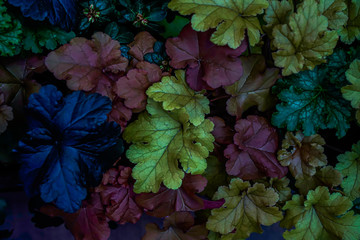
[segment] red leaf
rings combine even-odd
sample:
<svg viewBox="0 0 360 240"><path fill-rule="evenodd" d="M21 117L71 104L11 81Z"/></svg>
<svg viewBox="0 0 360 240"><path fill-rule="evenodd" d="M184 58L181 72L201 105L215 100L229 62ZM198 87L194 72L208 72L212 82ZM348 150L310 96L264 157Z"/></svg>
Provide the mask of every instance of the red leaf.
<svg viewBox="0 0 360 240"><path fill-rule="evenodd" d="M257 179L264 176L282 178L287 174L288 169L280 165L275 155L278 145L278 137L275 129L269 124L265 118L257 116L248 116L247 119L242 119L238 120L235 126L236 133L233 138L235 144L228 145L224 152L225 157L229 159L226 164L226 169L228 174L236 176L246 180Z"/></svg>
<svg viewBox="0 0 360 240"><path fill-rule="evenodd" d="M215 116L214 117L210 117L207 119L209 119L215 124L214 129L212 132L215 138L215 141L220 144L231 144L234 135L234 131L228 126L226 126L225 122L222 118Z"/></svg>
<svg viewBox="0 0 360 240"><path fill-rule="evenodd" d="M125 106L120 98L116 97L113 102L112 105L112 109L108 116L109 120L110 121L114 121L118 123L122 128L122 132L124 130L126 126L128 121L130 120L132 115L132 111Z"/></svg>
<svg viewBox="0 0 360 240"><path fill-rule="evenodd" d="M66 44L49 54L45 61L47 68L54 73L55 77L62 80L67 80L67 85L70 90L81 90L89 92L96 92L113 99L114 97L113 89L115 80L117 80L121 72L125 71L128 65L128 60L121 56L120 45L117 41L113 40L107 35L98 31L92 36L92 40L80 37L72 39L69 44Z"/></svg>
<svg viewBox="0 0 360 240"><path fill-rule="evenodd" d="M135 202L135 194L133 190L132 184L129 183L129 178L131 175L131 168L127 167L119 166L118 169L114 168L110 169L107 173L104 174L102 185L99 186L96 191L100 193L102 204L105 204L106 215L108 218L120 224L124 224L128 222L135 223L139 220L143 212Z"/></svg>
<svg viewBox="0 0 360 240"><path fill-rule="evenodd" d="M125 99L124 103L127 108L134 109L137 113L145 109L147 96L146 96L145 92L152 84L161 80L162 75L162 71L158 65L142 61L144 62L140 62L136 65L136 69L132 69L128 72L126 76L120 78L116 83L116 94L121 98Z"/></svg>
<svg viewBox="0 0 360 240"><path fill-rule="evenodd" d="M191 213L185 212L175 212L170 216L166 217L163 224L163 228L161 231L156 224L152 223L146 225L146 233L142 239L143 240L180 240L178 239L185 240L202 240L207 239L208 231L204 225L194 225L194 219Z"/></svg>
<svg viewBox="0 0 360 240"><path fill-rule="evenodd" d="M128 53L134 57L137 61L142 61L145 59L143 58L145 54L153 52L153 47L156 41L156 40L150 33L146 32L139 32L135 37L133 42L128 45L130 48Z"/></svg>
<svg viewBox="0 0 360 240"><path fill-rule="evenodd" d="M107 240L110 236L110 229L107 222L103 207L100 200L99 194L93 193L89 200L84 200L81 208L75 213L70 214L66 213L51 205L46 205L40 208L40 211L45 214L51 216L59 216L63 218L66 226L71 232L76 240Z"/></svg>
<svg viewBox="0 0 360 240"><path fill-rule="evenodd" d="M215 45L210 41L210 37L213 31L201 32L197 32L192 29L190 25L186 25L183 29L178 37L168 39L166 43L166 50L171 59L170 64L174 68L178 69L187 67L186 73L189 86L193 89L197 91L204 89L219 88L217 87L230 85L239 80L243 73L242 64L238 58L246 49L247 44L245 40L238 49L232 49L226 46L219 46Z"/></svg>
<svg viewBox="0 0 360 240"><path fill-rule="evenodd" d="M147 210L147 214L152 216L159 217L163 217L168 216L172 213L176 211L196 211L204 208L204 203L203 199L197 196L196 193L202 192L206 186L207 182L206 178L200 175L192 175L186 174L181 187L176 190L169 189L162 185L160 189L157 193L143 193L136 196L136 202L142 207Z"/></svg>

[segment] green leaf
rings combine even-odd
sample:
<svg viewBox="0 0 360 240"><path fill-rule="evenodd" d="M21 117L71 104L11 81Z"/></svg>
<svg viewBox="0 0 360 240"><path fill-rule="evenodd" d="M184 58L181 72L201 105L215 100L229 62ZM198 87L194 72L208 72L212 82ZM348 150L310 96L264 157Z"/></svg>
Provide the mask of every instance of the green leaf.
<svg viewBox="0 0 360 240"><path fill-rule="evenodd" d="M286 76L305 70L312 70L315 66L325 62L325 57L333 53L333 50L336 45L338 38L336 31L328 31L328 19L319 13L319 6L315 0L305 0L297 9L297 13L295 13L290 16L287 24L275 26L273 30L273 44L278 50L272 54L276 65L276 66L284 68L282 74Z"/></svg>
<svg viewBox="0 0 360 240"><path fill-rule="evenodd" d="M146 112L140 114L138 120L130 124L124 131L123 138L129 143L133 143L129 148L126 154L130 161L136 164L133 170L133 176L136 181L134 187L134 191L138 193L143 192L158 191L161 183L163 182L165 186L171 189L176 189L181 186L184 173L199 174L203 173L207 167L206 160L213 147L214 136L210 133L213 129L214 125L211 121L207 119L197 126L192 125L189 121L189 115L184 109L176 110L170 112L163 109L160 104L149 98ZM178 168L180 163L182 169Z"/></svg>
<svg viewBox="0 0 360 240"><path fill-rule="evenodd" d="M339 163L336 164L336 169L339 170L344 177L344 179L341 185L344 190L345 194L352 200L360 197L360 141L352 146L352 151L342 154L337 157Z"/></svg>
<svg viewBox="0 0 360 240"><path fill-rule="evenodd" d="M0 0L0 56L11 56L15 55L19 53L21 48L18 46L21 44L22 38L22 27L20 21L16 19L12 19L10 15L7 12L7 8L2 4L4 4L3 0Z"/></svg>
<svg viewBox="0 0 360 240"><path fill-rule="evenodd" d="M273 28L278 25L286 24L288 20L288 17L292 14L294 10L292 5L289 1L285 0L280 1L276 0L269 0L269 7L265 10L264 20L267 24L263 26L264 30L271 35Z"/></svg>
<svg viewBox="0 0 360 240"><path fill-rule="evenodd" d="M165 29L165 30L163 33L159 34L165 38L176 37L180 34L180 33L184 26L188 24L189 22L189 20L187 18L176 15L173 21L169 23L165 19L158 24L162 25Z"/></svg>
<svg viewBox="0 0 360 240"><path fill-rule="evenodd" d="M43 48L50 50L56 49L59 45L63 45L69 42L71 39L75 37L75 33L71 31L72 32L66 32L60 28L54 27L51 28L43 27L32 28L27 26L24 30L24 35L25 37L23 42L25 50L30 50L34 53L39 53L43 52Z"/></svg>
<svg viewBox="0 0 360 240"><path fill-rule="evenodd" d="M347 44L351 44L356 40L354 39L360 40L360 1L358 0L346 0L347 6L348 16L348 20L346 26L338 30L340 37L341 41Z"/></svg>
<svg viewBox="0 0 360 240"><path fill-rule="evenodd" d="M346 76L347 80L353 85L348 85L341 88L341 91L343 96L346 100L351 101L351 104L353 108L357 109L356 117L358 122L360 123L360 60L356 58L351 64L349 70L346 71Z"/></svg>
<svg viewBox="0 0 360 240"><path fill-rule="evenodd" d="M175 70L175 76L166 76L162 78L161 82L153 84L146 92L148 96L158 102L162 102L163 110L171 110L184 108L189 115L190 122L196 126L200 125L204 120L206 114L210 113L209 100L203 95L204 91L198 93L191 89L187 84L185 80L185 70Z"/></svg>
<svg viewBox="0 0 360 240"><path fill-rule="evenodd" d="M296 195L293 196L292 200L288 201L283 208L286 212L285 217L281 223L281 226L289 229L295 226L295 229L289 231L285 231L283 235L284 239L299 240L311 240L326 239L330 240L334 239L352 240L359 239L360 235L360 215L354 215L354 211L347 211L352 207L352 203L348 198L343 196L339 193L334 193L330 195L329 190L325 187L319 187L307 193L307 200L304 200L302 196Z"/></svg>
<svg viewBox="0 0 360 240"><path fill-rule="evenodd" d="M119 26L116 22L110 22L105 28L104 33L108 34L112 39L116 40L120 43L122 44L125 43L129 43L133 41L134 39L134 34L127 29L127 28L123 26Z"/></svg>
<svg viewBox="0 0 360 240"><path fill-rule="evenodd" d="M271 188L267 188L262 184L256 183L252 186L246 180L245 182L238 178L231 180L229 187L221 186L215 194L213 199L218 200L224 198L225 202L221 208L213 209L206 225L209 230L223 234L230 234L233 239L247 238L252 232L262 233L261 225L269 226L283 218L281 211L277 207L273 207L279 199L278 194ZM232 239L226 237L223 239ZM232 231L236 229L235 233Z"/></svg>
<svg viewBox="0 0 360 240"><path fill-rule="evenodd" d="M327 17L328 21L328 28L333 30L337 30L345 25L348 19L347 12L347 6L345 2L345 0L317 0L317 1L319 5L319 9L320 13L326 17Z"/></svg>
<svg viewBox="0 0 360 240"><path fill-rule="evenodd" d="M304 136L309 136L315 134L320 129L329 129L333 128L337 129L337 135L339 138L344 136L349 126L348 121L351 115L351 107L349 103L341 97L340 88L346 84L345 74L349 61L355 56L347 56L343 50L339 50L328 59L328 64L319 66L312 71L305 71L287 78L279 80L273 89L280 94L277 95L282 102L276 106L278 112L274 113L272 119L272 123L278 127L287 127L288 132L303 129Z"/></svg>
<svg viewBox="0 0 360 240"><path fill-rule="evenodd" d="M341 173L337 170L335 169L331 166L326 166L319 169L319 167L313 176L308 175L304 175L300 178L296 179L295 186L299 189L299 193L303 195L305 195L311 190L313 190L317 188L315 187L321 186L325 186L331 189L340 185L341 184L343 179Z"/></svg>
<svg viewBox="0 0 360 240"><path fill-rule="evenodd" d="M211 198L220 186L228 185L229 180L230 182L230 178L226 173L225 164L217 159L217 157L210 155L207 159L207 167L205 171L202 175L208 180L208 183L205 188L200 194L205 195Z"/></svg>
<svg viewBox="0 0 360 240"><path fill-rule="evenodd" d="M260 34L262 31L257 15L262 13L269 5L267 0L248 0L226 1L191 0L172 0L168 5L169 8L175 11L179 11L183 15L194 14L191 21L194 30L203 32L211 28L216 28L216 30L211 37L211 41L216 44L221 46L226 45L234 49L239 47L245 36L245 29L248 35L250 44L253 46L260 41Z"/></svg>

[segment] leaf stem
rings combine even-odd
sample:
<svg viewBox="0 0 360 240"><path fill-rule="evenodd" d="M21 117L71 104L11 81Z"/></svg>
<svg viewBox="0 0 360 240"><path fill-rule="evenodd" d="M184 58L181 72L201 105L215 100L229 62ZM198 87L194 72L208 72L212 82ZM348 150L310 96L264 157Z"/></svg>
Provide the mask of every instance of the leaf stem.
<svg viewBox="0 0 360 240"><path fill-rule="evenodd" d="M346 152L345 151L336 147L326 144L324 146L332 150L342 154Z"/></svg>
<svg viewBox="0 0 360 240"><path fill-rule="evenodd" d="M228 95L222 95L224 96L220 96L210 100L210 102L212 102L226 98L231 97Z"/></svg>

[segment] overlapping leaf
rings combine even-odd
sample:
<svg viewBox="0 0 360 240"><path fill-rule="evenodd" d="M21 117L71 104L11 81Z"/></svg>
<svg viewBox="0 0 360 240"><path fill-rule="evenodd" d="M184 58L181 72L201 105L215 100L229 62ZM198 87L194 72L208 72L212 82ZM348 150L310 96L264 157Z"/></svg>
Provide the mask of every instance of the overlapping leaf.
<svg viewBox="0 0 360 240"><path fill-rule="evenodd" d="M190 211L195 211L199 210L204 209L204 200L195 194L201 192L202 192L205 187L207 183L206 178L200 175L192 175L186 174L183 180L182 185L179 189L175 190L169 189L163 186L162 185L157 193L143 193L137 196L136 197L136 201L139 205L145 209L147 214L152 216L159 217L163 217L171 215L173 212Z"/></svg>
<svg viewBox="0 0 360 240"><path fill-rule="evenodd" d="M50 23L54 25L60 26L62 28L66 30L70 30L75 26L77 14L77 8L75 0L44 0L40 1L34 0L8 0L9 3L15 6L20 8L22 12L25 17L30 17L35 20L43 21L45 18L49 19Z"/></svg>
<svg viewBox="0 0 360 240"><path fill-rule="evenodd" d="M304 175L296 180L295 186L298 188L300 194L304 195L305 196L308 192L310 190L314 190L319 186L325 186L329 188L329 189L333 189L341 184L343 179L341 173L337 170L335 169L331 166L324 166L326 167L318 168L316 171L315 175L311 176L307 175Z"/></svg>
<svg viewBox="0 0 360 240"><path fill-rule="evenodd" d="M327 164L327 156L323 153L324 151L323 145L325 144L325 140L318 134L307 137L304 136L301 132L297 132L295 135L291 132L287 132L284 139L282 143L282 149L278 153L278 159L282 166L288 166L292 174L296 179L305 175L312 176L316 173L316 167L323 166Z"/></svg>
<svg viewBox="0 0 360 240"><path fill-rule="evenodd" d="M339 164L338 162L335 169L339 170L344 177L344 179L341 185L343 188L345 193L351 200L355 200L355 199L360 197L360 141L352 146L352 151L344 154L339 155L338 158Z"/></svg>
<svg viewBox="0 0 360 240"><path fill-rule="evenodd" d="M213 116L215 117L209 117L208 119L212 121L214 124L214 129L212 132L215 138L215 141L220 144L231 144L233 140L233 137L235 133L233 129L229 126L225 124L227 123L221 118L217 116Z"/></svg>
<svg viewBox="0 0 360 240"><path fill-rule="evenodd" d="M90 199L82 201L82 207L77 212L70 214L62 211L50 205L46 205L40 208L41 212L49 216L56 217L63 217L66 227L70 230L73 235L75 240L107 240L110 236L110 230L101 202L99 194L92 193Z"/></svg>
<svg viewBox="0 0 360 240"><path fill-rule="evenodd" d="M317 1L319 5L319 12L323 15L328 19L328 28L333 30L337 30L341 28L346 24L348 19L347 10L347 6L345 2L345 0L317 0Z"/></svg>
<svg viewBox="0 0 360 240"><path fill-rule="evenodd" d="M23 48L26 50L30 50L34 53L39 53L43 52L43 48L50 50L55 50L58 45L62 45L68 43L71 39L75 37L75 32L66 32L60 29L55 27L51 28L42 27L42 28L38 27L35 29L28 27L24 29L24 33Z"/></svg>
<svg viewBox="0 0 360 240"><path fill-rule="evenodd" d="M208 230L202 225L195 225L194 219L191 213L185 212L176 212L171 215L165 218L163 225L163 229L159 229L159 228L156 224L152 223L146 225L146 233L142 239L145 240L179 240L177 239L186 240L203 240L207 239Z"/></svg>
<svg viewBox="0 0 360 240"><path fill-rule="evenodd" d="M262 14L264 10L269 6L268 1L264 0L250 0L226 1L221 1L191 0L172 0L168 6L170 9L178 11L184 15L194 14L191 21L193 29L202 32L209 30L211 28L216 28L216 30L211 37L211 41L216 44L221 46L226 45L234 49L238 48L241 44L245 37L245 31L246 29L250 44L253 46L260 41L261 27L257 15Z"/></svg>
<svg viewBox="0 0 360 240"><path fill-rule="evenodd" d="M340 239L349 240L358 239L360 236L360 215L354 215L354 212L348 210L352 207L352 203L348 198L343 196L339 193L334 193L330 195L329 190L325 187L319 187L307 193L307 197L306 201L302 196L296 195L293 196L292 200L287 202L283 209L286 210L285 217L281 223L282 226L289 229L295 226L295 229L287 231L283 234L283 238L292 240L303 239L307 239L311 240L320 239Z"/></svg>
<svg viewBox="0 0 360 240"><path fill-rule="evenodd" d="M347 130L350 126L348 122L351 114L351 109L348 102L342 98L340 88L346 84L345 72L349 63L348 60L354 56L347 56L342 49L333 54L329 59L326 65L317 66L313 71L306 71L278 81L274 90L279 92L278 97L283 102L277 105L278 112L274 113L272 119L272 123L278 127L287 127L288 132L303 129L304 136L309 136L315 134L318 129L329 129L333 128L337 129L337 135L339 138L344 136Z"/></svg>
<svg viewBox="0 0 360 240"><path fill-rule="evenodd" d="M7 9L4 5L4 1L0 0L0 56L12 56L17 54L21 51L19 47L21 43L22 39L22 27L20 21L16 19L14 19L7 13Z"/></svg>
<svg viewBox="0 0 360 240"><path fill-rule="evenodd" d="M351 101L351 104L353 108L357 109L356 116L357 121L360 123L360 59L356 59L351 63L350 68L350 69L346 71L346 76L347 80L353 85L348 85L341 88L341 90L343 97L347 100Z"/></svg>
<svg viewBox="0 0 360 240"><path fill-rule="evenodd" d="M115 97L114 89L114 85L121 72L125 71L128 64L128 60L121 56L120 45L117 41L112 40L108 35L98 32L93 35L91 40L78 37L71 40L69 44L64 45L48 55L45 61L47 68L54 74L57 79L65 80L69 89L74 90L81 90L89 92L96 92L109 97L112 99Z"/></svg>
<svg viewBox="0 0 360 240"><path fill-rule="evenodd" d="M133 176L136 181L134 187L135 193L146 192L157 192L162 181L167 188L176 189L181 186L184 173L199 174L203 173L206 168L206 162L209 152L213 150L213 144L214 138L210 133L213 129L213 123L209 120L205 119L199 126L195 126L189 123L189 116L187 112L182 109L171 112L166 111L157 103L153 99L148 99L147 112L141 113L136 121L130 124L125 130L123 137L129 143L133 143L129 148L126 154L130 161L136 164L133 170ZM182 170L177 166L181 164Z"/></svg>
<svg viewBox="0 0 360 240"><path fill-rule="evenodd" d="M190 25L186 25L183 29L178 37L168 39L166 43L166 53L171 57L170 65L176 69L186 68L186 79L190 87L195 90L199 91L205 88L215 88L232 84L240 78L243 72L241 60L237 58L246 50L246 42L244 41L240 46L235 49L232 49L226 46L217 46L210 42L209 38L210 38L212 31L201 32L197 32L192 29Z"/></svg>
<svg viewBox="0 0 360 240"><path fill-rule="evenodd" d="M120 128L116 123L108 123L106 114L111 111L111 103L109 99L98 94L93 94L86 96L84 92L77 91L65 97L51 84L41 88L39 94L34 94L30 96L28 105L30 129L19 143L17 150L18 159L21 166L20 175L24 183L24 187L27 193L32 196L40 194L41 198L46 202L54 202L57 207L67 212L76 212L80 207L87 194L86 186L93 186L98 184L101 179L102 171L100 154L112 148L119 142ZM106 159L110 162L115 160L118 156L111 156L115 159Z"/></svg>
<svg viewBox="0 0 360 240"><path fill-rule="evenodd" d="M360 1L358 0L346 0L347 6L348 20L346 26L340 29L339 28L339 33L341 41L347 44L351 44L356 40L354 39L360 40Z"/></svg>
<svg viewBox="0 0 360 240"><path fill-rule="evenodd" d="M232 233L235 229L235 233L232 234L233 239L249 238L250 233L255 232L262 233L261 225L269 226L283 218L282 213L275 205L279 198L278 194L271 188L265 188L264 184L255 183L252 187L249 182L244 182L240 179L231 179L229 187L220 187L214 196L214 200L225 198L225 203L220 209L213 209L207 223L207 228L212 231L218 232L222 234L227 234Z"/></svg>
<svg viewBox="0 0 360 240"><path fill-rule="evenodd" d="M283 178L287 173L287 168L280 165L276 158L275 154L278 144L278 137L275 129L268 123L266 119L258 116L251 115L244 119L238 120L235 126L235 131L237 132L234 136L234 144L228 145L223 154L229 159L226 163L227 174L239 177L245 180L256 179L265 176Z"/></svg>
<svg viewBox="0 0 360 240"><path fill-rule="evenodd" d="M5 101L8 105L12 107L16 115L22 114L24 104L26 104L29 96L33 93L38 92L40 88L40 84L38 84L33 78L34 73L42 73L45 69L44 62L43 58L34 56L30 58L24 59L16 59L13 61L8 61L3 64L0 64L0 90L4 93Z"/></svg>
<svg viewBox="0 0 360 240"><path fill-rule="evenodd" d="M162 102L163 109L173 111L171 110L184 108L189 116L189 120L193 125L198 126L203 122L205 118L205 114L210 113L209 100L203 95L204 91L198 93L193 90L186 84L185 77L185 71L181 70L175 71L175 76L169 76L163 77L160 83L156 83L151 86L146 92L148 96L158 102Z"/></svg>
<svg viewBox="0 0 360 240"><path fill-rule="evenodd" d="M203 175L207 180L208 183L205 188L201 193L211 198L214 194L217 191L218 187L228 185L229 180L230 182L230 178L226 173L225 164L217 159L215 156L210 155L207 159L207 167Z"/></svg>
<svg viewBox="0 0 360 240"><path fill-rule="evenodd" d="M288 18L293 12L293 6L291 2L286 0L279 1L277 0L269 0L269 6L265 11L264 20L267 24L261 27L271 36L272 31L275 26L280 25L286 24L288 20Z"/></svg>
<svg viewBox="0 0 360 240"><path fill-rule="evenodd" d="M146 62L142 61L137 63L136 68L132 69L128 72L126 76L120 78L116 83L116 88L115 93L121 98L125 99L124 104L127 108L134 109L137 113L145 109L147 97L145 93L149 86L156 82L160 81L162 76L162 72L159 66Z"/></svg>
<svg viewBox="0 0 360 240"><path fill-rule="evenodd" d="M333 53L333 50L336 45L338 38L336 31L328 31L328 19L319 13L319 5L313 0L305 0L302 4L297 7L297 12L289 16L288 23L283 25L278 25L274 27L273 34L274 39L273 44L278 50L272 54L276 65L276 66L284 68L282 74L286 76L305 70L312 70L315 66L325 62L325 57Z"/></svg>
<svg viewBox="0 0 360 240"><path fill-rule="evenodd" d="M252 55L248 57L240 57L243 66L244 72L240 79L230 86L225 87L226 92L232 96L227 102L227 110L229 114L234 115L240 118L243 112L253 106L258 106L259 111L266 111L274 105L274 98L270 94L270 89L275 83L279 76L279 70L275 68L266 68L265 59L262 55Z"/></svg>
<svg viewBox="0 0 360 240"><path fill-rule="evenodd" d="M279 195L279 201L280 203L284 203L286 201L291 199L291 190L289 186L290 181L288 178L284 177L280 179L276 178L273 178L269 179L269 180L265 178L257 180L256 181L256 182L264 184L266 188L273 188L278 195Z"/></svg>
<svg viewBox="0 0 360 240"><path fill-rule="evenodd" d="M141 208L136 204L135 199L135 195L132 184L129 179L132 171L130 167L119 166L118 168L112 168L105 173L103 177L102 184L97 187L96 191L100 193L101 202L105 208L105 212L107 217L111 220L119 223L120 224L124 224L128 222L135 223L139 220L142 214Z"/></svg>

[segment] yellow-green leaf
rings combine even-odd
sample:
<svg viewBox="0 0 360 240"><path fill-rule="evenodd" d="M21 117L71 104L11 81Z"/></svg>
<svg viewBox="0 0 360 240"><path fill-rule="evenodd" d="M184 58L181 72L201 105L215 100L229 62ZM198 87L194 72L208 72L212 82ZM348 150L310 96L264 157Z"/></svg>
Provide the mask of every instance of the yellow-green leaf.
<svg viewBox="0 0 360 240"><path fill-rule="evenodd" d="M344 177L344 179L341 185L343 188L345 193L351 200L355 200L355 199L360 197L360 141L352 146L352 151L344 154L339 155L337 159L339 161L336 165L336 169L339 170Z"/></svg>
<svg viewBox="0 0 360 240"><path fill-rule="evenodd" d="M157 192L162 181L167 188L176 189L181 186L184 173L199 174L203 173L207 167L206 160L210 152L214 148L213 144L214 138L211 132L213 130L214 124L209 120L204 120L199 126L195 126L189 122L189 118L188 114L184 109L176 110L170 112L164 110L160 104L151 99L148 99L147 112L141 113L138 119L127 127L124 132L123 137L128 143L132 143L126 154L130 161L136 164L133 170L133 176L136 181L134 187L134 191L138 193L143 192ZM179 167L179 162L181 165L182 170Z"/></svg>
<svg viewBox="0 0 360 240"><path fill-rule="evenodd" d="M288 18L293 11L293 7L291 3L289 1L285 0L280 1L278 0L269 0L269 7L266 9L264 17L264 21L268 23L262 28L267 32L270 36L274 27L274 26L279 25L286 24L288 19Z"/></svg>
<svg viewBox="0 0 360 240"><path fill-rule="evenodd" d="M356 40L354 39L360 40L360 0L347 0L346 3L347 3L348 19L347 23L344 27L339 30L339 33L341 41L347 44L351 44Z"/></svg>
<svg viewBox="0 0 360 240"><path fill-rule="evenodd" d="M268 7L268 0L234 0L232 1L216 0L211 1L207 0L172 0L168 5L169 8L175 11L179 11L183 15L194 14L191 21L194 30L203 32L211 28L216 28L216 30L211 37L211 41L216 44L221 46L226 45L234 49L239 47L245 36L245 29L249 37L249 41L252 46L259 42L260 38L261 28L259 21L256 16L263 13L264 9Z"/></svg>
<svg viewBox="0 0 360 240"><path fill-rule="evenodd" d="M349 70L346 71L346 76L347 80L353 85L348 85L341 88L341 90L343 97L347 100L351 101L351 104L353 108L357 109L357 112L356 117L358 122L360 123L360 60L356 58L351 64Z"/></svg>
<svg viewBox="0 0 360 240"><path fill-rule="evenodd" d="M319 5L319 9L320 13L326 17L327 17L328 21L328 28L333 30L337 30L345 25L348 19L347 12L346 13L347 7L347 6L344 0L317 0L317 1Z"/></svg>
<svg viewBox="0 0 360 240"><path fill-rule="evenodd" d="M304 175L300 178L296 179L296 181L295 185L299 190L300 194L305 195L307 194L309 190L313 190L317 188L315 187L322 186L327 186L325 187L332 188L338 186L342 183L342 176L340 172L332 167L333 166L326 166L319 169L317 169L316 174L312 176L306 175Z"/></svg>
<svg viewBox="0 0 360 240"><path fill-rule="evenodd" d="M304 200L302 196L294 195L292 200L287 202L283 208L286 212L285 217L281 223L281 227L291 228L295 225L295 229L284 232L283 237L290 240L334 240L336 239L351 240L359 239L360 235L360 215L354 215L354 211L347 211L352 207L352 203L349 198L343 196L339 193L334 193L330 195L329 190L325 187L319 187L307 193L307 200Z"/></svg>
<svg viewBox="0 0 360 240"><path fill-rule="evenodd" d="M273 53L274 60L276 66L284 68L282 74L285 76L305 70L311 70L316 66L326 61L325 57L332 54L333 50L336 45L338 38L336 31L328 31L328 21L326 17L319 14L318 4L313 0L305 0L304 3L298 6L297 13L293 14L289 17L288 24L274 26L273 35L274 39L273 44L278 50Z"/></svg>
<svg viewBox="0 0 360 240"><path fill-rule="evenodd" d="M185 80L185 70L175 70L175 76L166 76L162 78L161 82L153 84L146 92L148 96L158 102L162 102L162 105L165 110L171 110L184 108L189 115L190 122L196 126L200 125L204 120L206 114L210 113L209 100L204 96L202 92L197 93L188 86Z"/></svg>
<svg viewBox="0 0 360 240"><path fill-rule="evenodd" d="M283 216L280 210L276 207L274 207L279 198L278 194L271 188L267 188L262 184L256 183L252 186L246 180L245 182L238 178L231 180L229 187L220 187L214 196L214 200L218 200L224 198L225 202L221 208L213 209L206 225L209 230L223 234L227 234L231 233L239 239L242 238L246 238L253 232L262 233L261 225L269 226L276 222L281 220ZM235 228L237 232L232 232ZM231 238L223 238L226 239L233 239Z"/></svg>

